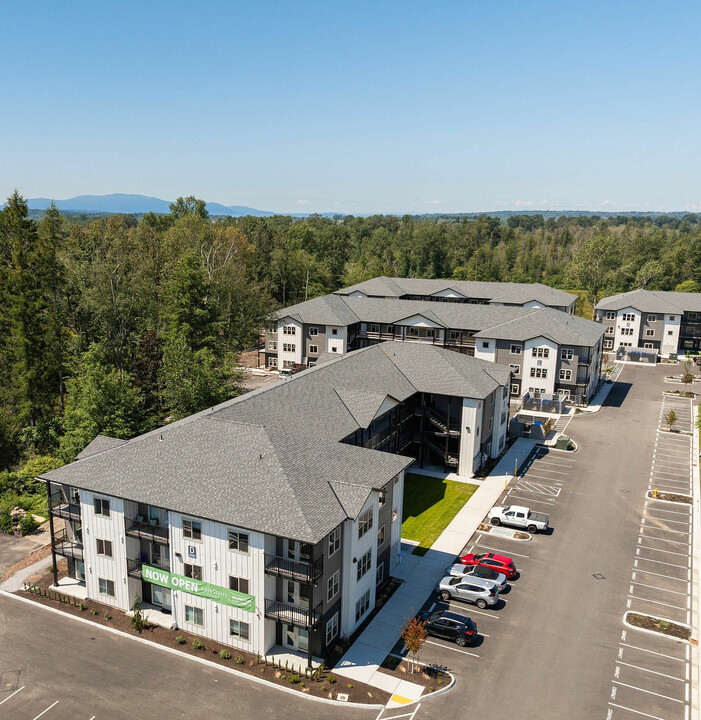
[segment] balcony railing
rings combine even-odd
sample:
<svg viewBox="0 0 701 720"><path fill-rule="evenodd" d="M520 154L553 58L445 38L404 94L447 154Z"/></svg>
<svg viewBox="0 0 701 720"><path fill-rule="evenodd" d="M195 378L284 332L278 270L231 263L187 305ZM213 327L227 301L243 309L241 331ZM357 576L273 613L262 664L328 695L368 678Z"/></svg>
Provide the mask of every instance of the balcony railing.
<svg viewBox="0 0 701 720"><path fill-rule="evenodd" d="M163 544L169 544L169 528L166 526L160 526L156 520L147 521L137 518L125 518L126 534L129 536L152 541Z"/></svg>
<svg viewBox="0 0 701 720"><path fill-rule="evenodd" d="M67 501L61 495L55 494L51 496L50 505L50 511L52 515L71 520L79 520L81 517L81 509L80 504Z"/></svg>
<svg viewBox="0 0 701 720"><path fill-rule="evenodd" d="M170 572L170 563L166 560L160 560L156 558L153 558L149 561L147 554L142 554L139 560L127 559L127 571L128 575L135 578L142 579L142 568L143 564L148 564L153 567L159 568Z"/></svg>
<svg viewBox="0 0 701 720"><path fill-rule="evenodd" d="M318 579L323 573L323 556L314 561L295 560L267 553L265 555L265 571L270 574L294 580L305 583L312 583Z"/></svg>
<svg viewBox="0 0 701 720"><path fill-rule="evenodd" d="M288 624L303 628L310 628L314 626L320 621L322 605L321 601L313 610L273 600L265 599L265 617L271 619Z"/></svg>
<svg viewBox="0 0 701 720"><path fill-rule="evenodd" d="M64 528L54 534L53 548L56 553L65 557L83 561L83 547L82 543L69 539Z"/></svg>

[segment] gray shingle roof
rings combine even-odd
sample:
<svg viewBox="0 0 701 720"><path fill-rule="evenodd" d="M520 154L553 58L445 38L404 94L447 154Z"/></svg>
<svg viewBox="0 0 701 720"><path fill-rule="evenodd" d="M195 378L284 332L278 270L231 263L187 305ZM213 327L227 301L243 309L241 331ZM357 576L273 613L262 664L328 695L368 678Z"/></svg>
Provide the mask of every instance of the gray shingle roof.
<svg viewBox="0 0 701 720"><path fill-rule="evenodd" d="M464 281L449 279L393 278L381 276L335 291L339 295L348 295L354 292L362 292L369 296L392 298L397 298L407 295L420 295L424 296L435 295L446 290L453 290L467 297L490 301L521 304L533 300L549 305L564 307L571 305L576 299L575 295L538 283L509 283L474 281Z"/></svg>
<svg viewBox="0 0 701 720"><path fill-rule="evenodd" d="M512 340L524 342L536 337L545 337L560 345L569 345L590 347L595 345L601 338L605 332L604 325L548 308L534 310L528 314L505 322L477 333L474 337L491 339Z"/></svg>
<svg viewBox="0 0 701 720"><path fill-rule="evenodd" d="M678 314L685 312L701 312L701 293L687 293L668 291L652 291L639 289L601 299L596 305L596 309L616 311L631 307L645 313Z"/></svg>
<svg viewBox="0 0 701 720"><path fill-rule="evenodd" d="M94 440L85 447L77 457L76 459L81 459L113 448L123 444L127 441L124 440L102 435L97 435Z"/></svg>
<svg viewBox="0 0 701 720"><path fill-rule="evenodd" d="M304 318L314 317L313 322L326 325L346 326L359 321L340 296L331 294L322 296L288 307L273 314L273 318L280 319L290 317L300 322L310 322Z"/></svg>
<svg viewBox="0 0 701 720"><path fill-rule="evenodd" d="M413 461L409 458L345 444L339 441L372 419L387 395L401 401L420 391L483 399L499 385L508 383L509 370L431 345L384 343L342 356L293 376L288 381L260 389L100 452L43 475L44 479L129 499L254 530L316 543L347 517L356 517L372 489L382 487Z"/></svg>

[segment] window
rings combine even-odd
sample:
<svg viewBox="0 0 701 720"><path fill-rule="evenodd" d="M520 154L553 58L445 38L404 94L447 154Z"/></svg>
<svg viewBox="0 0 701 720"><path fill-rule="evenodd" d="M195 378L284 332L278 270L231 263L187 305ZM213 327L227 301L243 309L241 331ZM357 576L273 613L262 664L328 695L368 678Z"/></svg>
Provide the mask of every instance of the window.
<svg viewBox="0 0 701 720"><path fill-rule="evenodd" d="M273 351L277 350L277 341L269 341L268 344L268 349Z"/></svg>
<svg viewBox="0 0 701 720"><path fill-rule="evenodd" d="M452 340L456 340L460 338L460 333L459 331L451 330L449 333L449 338Z"/></svg>
<svg viewBox="0 0 701 720"><path fill-rule="evenodd" d="M203 626L203 610L200 608L196 608L192 606L185 605L185 620L186 622L198 625Z"/></svg>
<svg viewBox="0 0 701 720"><path fill-rule="evenodd" d="M270 359L269 357L268 363L270 367L277 367L278 361L277 357L271 357Z"/></svg>
<svg viewBox="0 0 701 720"><path fill-rule="evenodd" d="M94 498L94 514L106 517L110 517L110 501L106 499L98 498Z"/></svg>
<svg viewBox="0 0 701 720"><path fill-rule="evenodd" d="M667 334L670 336L673 335L673 331L669 330Z"/></svg>
<svg viewBox="0 0 701 720"><path fill-rule="evenodd" d="M688 318L688 320L696 320L698 316L699 315L695 312L689 312L687 316Z"/></svg>
<svg viewBox="0 0 701 720"><path fill-rule="evenodd" d="M519 393L519 385L517 384L512 384L511 387L511 394L514 395L518 395Z"/></svg>
<svg viewBox="0 0 701 720"><path fill-rule="evenodd" d="M296 326L283 326L283 334L288 335L295 335L296 333Z"/></svg>
<svg viewBox="0 0 701 720"><path fill-rule="evenodd" d="M522 351L522 345L512 344L510 348L510 353L520 355Z"/></svg>
<svg viewBox="0 0 701 720"><path fill-rule="evenodd" d="M327 647L335 638L338 634L338 629L339 625L338 620L338 611L329 620L326 625L325 639Z"/></svg>
<svg viewBox="0 0 701 720"><path fill-rule="evenodd" d="M202 570L201 566L185 563L184 566L184 575L189 578L197 580L202 580Z"/></svg>
<svg viewBox="0 0 701 720"><path fill-rule="evenodd" d="M229 576L229 589L240 593L249 594L249 580L244 578L240 578L235 576Z"/></svg>
<svg viewBox="0 0 701 720"><path fill-rule="evenodd" d="M621 328L621 334L625 336L632 336L633 334L633 328Z"/></svg>
<svg viewBox="0 0 701 720"><path fill-rule="evenodd" d="M677 316L671 315L669 317L669 321L675 321L676 317Z"/></svg>
<svg viewBox="0 0 701 720"><path fill-rule="evenodd" d="M653 347L653 343L647 342L643 344L643 347L646 349L652 349Z"/></svg>
<svg viewBox="0 0 701 720"><path fill-rule="evenodd" d="M337 328L333 328L331 332L333 336L338 334L338 332Z"/></svg>
<svg viewBox="0 0 701 720"><path fill-rule="evenodd" d="M566 348L562 348L561 351L561 358L562 360L566 360L568 361L573 359L574 353L573 349Z"/></svg>
<svg viewBox="0 0 701 720"><path fill-rule="evenodd" d="M115 597L114 581L102 578L99 578L99 594L104 595L111 597Z"/></svg>
<svg viewBox="0 0 701 720"><path fill-rule="evenodd" d="M375 324L370 324L369 328L369 332L374 333L379 333L379 326Z"/></svg>
<svg viewBox="0 0 701 720"><path fill-rule="evenodd" d="M615 333L615 329L614 326L608 326L606 330L606 334L613 334Z"/></svg>
<svg viewBox="0 0 701 720"><path fill-rule="evenodd" d="M509 366L512 373L515 374L519 374L520 370L520 365L516 364L510 364Z"/></svg>
<svg viewBox="0 0 701 720"><path fill-rule="evenodd" d="M547 368L538 368L530 367L530 377L545 378L547 377Z"/></svg>
<svg viewBox="0 0 701 720"><path fill-rule="evenodd" d="M293 344L284 343L283 346L283 351L286 352L296 352L296 344L292 343Z"/></svg>
<svg viewBox="0 0 701 720"><path fill-rule="evenodd" d="M357 623L367 612L369 608L370 598L370 590L368 589L363 595L356 603L356 608L355 619Z"/></svg>
<svg viewBox="0 0 701 720"><path fill-rule="evenodd" d="M407 334L411 336L418 336L419 332L418 328L414 327L411 327L407 328Z"/></svg>
<svg viewBox="0 0 701 720"><path fill-rule="evenodd" d="M267 328L267 332L272 333L276 333L277 331L277 326L275 323Z"/></svg>
<svg viewBox="0 0 701 720"><path fill-rule="evenodd" d="M341 529L337 528L329 534L328 549L328 556L330 557L339 550L341 541Z"/></svg>
<svg viewBox="0 0 701 720"><path fill-rule="evenodd" d="M613 347L613 340L607 340L609 339L605 340L603 345L604 349L612 349Z"/></svg>
<svg viewBox="0 0 701 720"><path fill-rule="evenodd" d="M490 345L489 341L482 341L481 343L481 347L484 349L489 349Z"/></svg>
<svg viewBox="0 0 701 720"><path fill-rule="evenodd" d="M309 329L309 333L310 337L314 337L318 335L318 328L316 327L310 327Z"/></svg>
<svg viewBox="0 0 701 720"><path fill-rule="evenodd" d="M394 326L392 325L387 325L386 332L388 334L394 334Z"/></svg>
<svg viewBox="0 0 701 720"><path fill-rule="evenodd" d="M647 318L648 322L656 322L657 320L657 316L648 314Z"/></svg>
<svg viewBox="0 0 701 720"><path fill-rule="evenodd" d="M631 322L635 321L636 317L635 314L631 313L624 313L622 316L622 320L625 322Z"/></svg>
<svg viewBox="0 0 701 720"><path fill-rule="evenodd" d="M377 547L379 548L380 547L384 544L385 540L385 527L383 524L378 531Z"/></svg>
<svg viewBox="0 0 701 720"><path fill-rule="evenodd" d="M434 337L434 329L432 328L427 328L426 331L426 337Z"/></svg>
<svg viewBox="0 0 701 720"><path fill-rule="evenodd" d="M201 540L201 522L185 519L183 519L183 529L182 533L184 538L187 538L197 540Z"/></svg>
<svg viewBox="0 0 701 720"><path fill-rule="evenodd" d="M561 369L559 373L559 379L562 380L570 381L572 375L571 370L567 370Z"/></svg>
<svg viewBox="0 0 701 720"><path fill-rule="evenodd" d="M383 562L378 565L376 572L376 585L379 585L384 579L384 569L385 563Z"/></svg>
<svg viewBox="0 0 701 720"><path fill-rule="evenodd" d="M229 550L231 550L243 553L248 553L249 547L249 534L230 530L228 532L228 544Z"/></svg>
<svg viewBox="0 0 701 720"><path fill-rule="evenodd" d="M338 594L340 586L340 570L338 570L328 579L327 588L327 602L331 601L334 597Z"/></svg>
<svg viewBox="0 0 701 720"><path fill-rule="evenodd" d="M360 581L363 576L367 573L371 566L372 556L371 551L367 551L358 561L357 566L357 581Z"/></svg>
<svg viewBox="0 0 701 720"><path fill-rule="evenodd" d="M368 510L359 517L358 526L358 537L359 539L368 531L372 528L373 524L373 508L369 508Z"/></svg>
<svg viewBox="0 0 701 720"><path fill-rule="evenodd" d="M383 507L386 502L386 494L387 496L386 490L382 490L381 492L380 490L378 497L379 507Z"/></svg>
<svg viewBox="0 0 701 720"><path fill-rule="evenodd" d="M398 519L398 509L394 507L392 517L392 522L396 522Z"/></svg>
<svg viewBox="0 0 701 720"><path fill-rule="evenodd" d="M318 355L318 346L316 345L310 345L309 348L309 354L312 355Z"/></svg>
<svg viewBox="0 0 701 720"><path fill-rule="evenodd" d="M530 394L535 396L537 397L541 395L539 394L543 394L547 391L543 388L533 387L529 387L528 390Z"/></svg>
<svg viewBox="0 0 701 720"><path fill-rule="evenodd" d="M616 312L608 311L607 311L605 315L606 319L615 319L616 317Z"/></svg>
<svg viewBox="0 0 701 720"><path fill-rule="evenodd" d="M336 353L337 351L337 347L335 346L332 346L330 349L332 350L330 351Z"/></svg>
<svg viewBox="0 0 701 720"><path fill-rule="evenodd" d="M112 546L112 542L107 540L100 539L96 539L97 553L99 555L110 557L114 556L113 555Z"/></svg>
<svg viewBox="0 0 701 720"><path fill-rule="evenodd" d="M653 337L655 334L655 330L650 328L646 328L645 332L645 336L648 337Z"/></svg>
<svg viewBox="0 0 701 720"><path fill-rule="evenodd" d="M532 348L532 357L547 358L549 357L549 348L537 347Z"/></svg>
<svg viewBox="0 0 701 720"><path fill-rule="evenodd" d="M250 627L248 623L243 621L230 619L230 636L235 637L243 641L249 641L250 637Z"/></svg>

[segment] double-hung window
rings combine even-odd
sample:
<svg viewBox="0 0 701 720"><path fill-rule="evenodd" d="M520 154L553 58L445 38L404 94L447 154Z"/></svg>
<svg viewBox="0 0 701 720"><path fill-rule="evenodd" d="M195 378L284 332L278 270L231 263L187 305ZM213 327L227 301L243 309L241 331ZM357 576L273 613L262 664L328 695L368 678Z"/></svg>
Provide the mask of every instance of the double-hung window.
<svg viewBox="0 0 701 720"><path fill-rule="evenodd" d="M185 621L192 624L203 626L203 609L191 606L185 605Z"/></svg>
<svg viewBox="0 0 701 720"><path fill-rule="evenodd" d="M96 540L97 554L102 556L111 557L113 556L112 543L111 541L97 538Z"/></svg>
<svg viewBox="0 0 701 720"><path fill-rule="evenodd" d="M114 581L107 579L102 578L98 578L99 590L99 594L111 597L115 597L115 590Z"/></svg>
<svg viewBox="0 0 701 720"><path fill-rule="evenodd" d="M561 369L559 373L559 379L568 381L571 380L571 374L572 376L571 370L569 370Z"/></svg>
<svg viewBox="0 0 701 720"><path fill-rule="evenodd" d="M372 559L372 555L371 551L367 551L358 561L357 566L357 581L360 581L363 576L367 573L371 566Z"/></svg>
<svg viewBox="0 0 701 720"><path fill-rule="evenodd" d="M327 602L329 602L338 594L340 586L340 570L338 570L329 577L327 584Z"/></svg>
<svg viewBox="0 0 701 720"><path fill-rule="evenodd" d="M326 624L326 628L325 637L327 646L335 639L338 634L339 622L339 615L337 611L330 619Z"/></svg>
<svg viewBox="0 0 701 720"><path fill-rule="evenodd" d="M94 498L94 514L106 517L110 517L110 501L106 499L100 498Z"/></svg>
<svg viewBox="0 0 701 720"><path fill-rule="evenodd" d="M520 370L520 365L516 364L510 364L509 366L512 373L515 374L519 374Z"/></svg>
<svg viewBox="0 0 701 720"><path fill-rule="evenodd" d="M249 593L249 580L247 579L234 576L229 576L229 589L240 593L247 594Z"/></svg>
<svg viewBox="0 0 701 720"><path fill-rule="evenodd" d="M240 620L230 619L230 636L235 637L243 641L249 641L250 637L250 627L248 623Z"/></svg>
<svg viewBox="0 0 701 720"><path fill-rule="evenodd" d="M242 553L248 553L249 547L249 534L230 530L228 532L228 549Z"/></svg>
<svg viewBox="0 0 701 720"><path fill-rule="evenodd" d="M570 361L573 359L574 353L573 349L567 348L562 348L561 351L561 359L564 360Z"/></svg>
<svg viewBox="0 0 701 720"><path fill-rule="evenodd" d="M202 580L202 567L193 564L185 563L184 566L184 576L196 580Z"/></svg>
<svg viewBox="0 0 701 720"><path fill-rule="evenodd" d="M370 590L368 589L363 595L356 603L356 608L355 619L357 623L367 612L369 608L370 602Z"/></svg>
<svg viewBox="0 0 701 720"><path fill-rule="evenodd" d="M183 537L186 538L196 540L201 540L202 533L201 530L201 522L187 519L183 519L182 524L183 530L182 528Z"/></svg>
<svg viewBox="0 0 701 720"><path fill-rule="evenodd" d="M358 524L358 539L362 538L364 534L370 530L373 526L373 508L369 508L368 510L359 517Z"/></svg>
<svg viewBox="0 0 701 720"><path fill-rule="evenodd" d="M328 541L328 556L330 557L336 553L339 550L341 541L341 531L340 527L334 530L329 534Z"/></svg>

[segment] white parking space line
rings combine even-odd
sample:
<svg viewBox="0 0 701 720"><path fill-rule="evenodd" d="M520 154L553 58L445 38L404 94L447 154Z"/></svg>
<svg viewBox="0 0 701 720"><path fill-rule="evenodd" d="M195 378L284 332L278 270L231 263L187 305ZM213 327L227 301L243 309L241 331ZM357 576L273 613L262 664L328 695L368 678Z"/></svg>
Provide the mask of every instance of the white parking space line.
<svg viewBox="0 0 701 720"><path fill-rule="evenodd" d="M677 515L682 515L690 517L690 510L683 511L679 510L672 510L660 507L658 504L653 506L647 506L646 510L649 511L669 513Z"/></svg>
<svg viewBox="0 0 701 720"><path fill-rule="evenodd" d="M58 700L48 707L33 719L33 720L37 720L43 715L56 705L57 705L59 701Z"/></svg>
<svg viewBox="0 0 701 720"><path fill-rule="evenodd" d="M672 540L664 538L658 537L653 536L648 534L644 535L640 532L640 537L645 540L650 541L654 541L663 542L679 546L686 547L688 553L688 548L690 547L690 543L687 538L687 540Z"/></svg>
<svg viewBox="0 0 701 720"><path fill-rule="evenodd" d="M661 587L638 582L636 581L631 581L631 584L652 589L668 592L681 595L686 597L688 593L686 592L681 592Z"/></svg>
<svg viewBox="0 0 701 720"><path fill-rule="evenodd" d="M649 599L639 596L629 594L627 597L637 600L663 606L681 610L686 612L687 608L659 601Z"/></svg>
<svg viewBox="0 0 701 720"><path fill-rule="evenodd" d="M621 642L620 645L636 650L651 654L657 655L662 657L680 662L685 662L685 658L677 658L673 656L655 651L647 649Z"/></svg>
<svg viewBox="0 0 701 720"><path fill-rule="evenodd" d="M642 574L652 575L665 578L671 580L675 580L686 583L689 581L685 578L678 578L671 576L658 573L647 570L641 570L640 568L636 568L635 574L639 573Z"/></svg>
<svg viewBox="0 0 701 720"><path fill-rule="evenodd" d="M685 678L680 678L670 675L656 671L652 670L639 666L638 666L618 660L615 662L619 665L630 667L639 670L674 680L680 682L685 682Z"/></svg>
<svg viewBox="0 0 701 720"><path fill-rule="evenodd" d="M20 692L26 687L24 686L23 686L13 692L12 694L0 701L0 705L4 704L6 702L12 698L14 696Z"/></svg>
<svg viewBox="0 0 701 720"><path fill-rule="evenodd" d="M561 488L546 485L539 483L526 482L521 479L515 487L515 489L521 492L531 492L536 494L554 497L558 497L560 493Z"/></svg>
<svg viewBox="0 0 701 720"><path fill-rule="evenodd" d="M655 520L666 523L672 523L685 526L690 527L690 523L687 521L674 520L667 518L660 518L655 516L647 515L642 516L652 520Z"/></svg>
<svg viewBox="0 0 701 720"><path fill-rule="evenodd" d="M656 552L659 552L667 554L673 554L679 556L687 557L689 553L682 553L674 551L667 550L663 550L656 548L651 547L642 545L638 545L639 548L648 550Z"/></svg>
<svg viewBox="0 0 701 720"><path fill-rule="evenodd" d="M479 658L481 655L461 649L457 647L453 647L449 645L445 645L441 643L436 642L429 640L424 641L428 644L451 650L457 652Z"/></svg>
<svg viewBox="0 0 701 720"><path fill-rule="evenodd" d="M556 478L540 475L537 473L529 472L518 478L518 482L531 480L529 479L533 478L537 478L541 480L545 480L552 483L562 484L562 479Z"/></svg>
<svg viewBox="0 0 701 720"><path fill-rule="evenodd" d="M651 530L656 531L667 533L682 535L689 537L691 533L688 531L680 530L676 530L668 528L663 528L656 525L642 525L640 531L642 535L644 530L646 532ZM652 539L658 539L655 535L648 536Z"/></svg>
<svg viewBox="0 0 701 720"><path fill-rule="evenodd" d="M522 500L532 503L538 503L548 505L552 507L554 504L554 499L541 500L537 499L520 496L510 493L508 493L511 497Z"/></svg>
<svg viewBox="0 0 701 720"><path fill-rule="evenodd" d="M477 614L482 615L499 621L500 617L494 614L472 608L469 609L470 614ZM458 606L451 603L449 606L451 610L458 612L462 612L467 611L464 605Z"/></svg>
<svg viewBox="0 0 701 720"><path fill-rule="evenodd" d="M549 472L558 474L563 475L569 475L570 473L565 471L549 469L548 467L543 467L543 465L550 465L554 467L560 467L549 463L539 463L536 469L543 472Z"/></svg>
<svg viewBox="0 0 701 720"><path fill-rule="evenodd" d="M650 718L653 720L666 720L665 718L661 718L658 716L653 715L640 711L618 704L613 703L608 701L608 705L628 711L645 717Z"/></svg>
<svg viewBox="0 0 701 720"><path fill-rule="evenodd" d="M615 680L612 680L613 684L630 688L645 693L666 699L675 702L683 704L685 700L680 700L675 698L638 687Z"/></svg>
<svg viewBox="0 0 701 720"><path fill-rule="evenodd" d="M477 542L479 546L493 552L507 557L513 555L518 557L529 558L528 555L518 553L510 551L508 554L504 551L487 546L480 542Z"/></svg>
<svg viewBox="0 0 701 720"><path fill-rule="evenodd" d="M674 567L683 569L687 569L687 565L680 565L671 563L664 561L656 560L642 556L637 556L635 561L639 560L665 565L669 567Z"/></svg>

